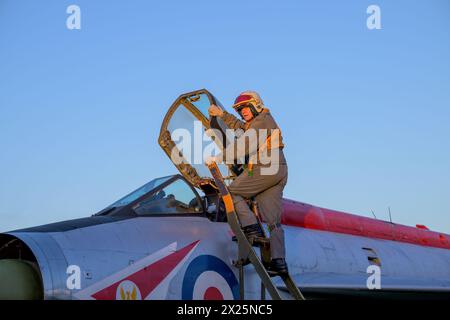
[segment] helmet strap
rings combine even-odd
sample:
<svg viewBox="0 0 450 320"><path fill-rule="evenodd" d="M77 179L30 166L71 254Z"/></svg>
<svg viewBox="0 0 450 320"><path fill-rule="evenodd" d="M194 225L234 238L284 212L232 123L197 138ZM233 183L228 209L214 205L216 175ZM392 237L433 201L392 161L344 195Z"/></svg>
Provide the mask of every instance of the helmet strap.
<svg viewBox="0 0 450 320"><path fill-rule="evenodd" d="M250 108L254 117L257 117L259 114L254 106L251 104Z"/></svg>

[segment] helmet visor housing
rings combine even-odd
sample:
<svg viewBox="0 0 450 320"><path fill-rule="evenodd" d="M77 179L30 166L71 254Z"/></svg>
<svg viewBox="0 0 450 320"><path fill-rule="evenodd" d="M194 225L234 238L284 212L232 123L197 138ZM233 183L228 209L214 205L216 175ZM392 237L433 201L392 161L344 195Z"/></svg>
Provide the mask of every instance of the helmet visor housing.
<svg viewBox="0 0 450 320"><path fill-rule="evenodd" d="M259 114L258 110L261 109L258 105L258 102L253 96L249 95L241 95L237 97L233 106L234 109L242 116L241 110L247 107L249 107L251 111L255 118Z"/></svg>

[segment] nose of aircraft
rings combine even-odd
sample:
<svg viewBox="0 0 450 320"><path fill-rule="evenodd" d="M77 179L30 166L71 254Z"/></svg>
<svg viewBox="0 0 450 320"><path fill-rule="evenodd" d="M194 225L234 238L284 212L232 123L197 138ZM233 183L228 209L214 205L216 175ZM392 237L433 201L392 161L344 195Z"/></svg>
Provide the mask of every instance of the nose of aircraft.
<svg viewBox="0 0 450 320"><path fill-rule="evenodd" d="M12 259L4 259L0 261L0 300L30 300L43 299L43 289L42 282L37 270L33 266L31 263L22 260Z"/></svg>

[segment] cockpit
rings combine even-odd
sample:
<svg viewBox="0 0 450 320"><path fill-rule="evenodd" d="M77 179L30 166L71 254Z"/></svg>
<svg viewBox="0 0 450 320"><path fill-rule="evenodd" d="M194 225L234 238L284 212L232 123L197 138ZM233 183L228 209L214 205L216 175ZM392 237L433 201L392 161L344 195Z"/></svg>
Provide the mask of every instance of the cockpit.
<svg viewBox="0 0 450 320"><path fill-rule="evenodd" d="M205 195L202 190L195 188L186 181L181 175L178 174L154 179L95 214L95 216L161 216L177 216L181 215L192 216L202 216L216 222L226 222L226 217L225 210L221 202L219 197Z"/></svg>

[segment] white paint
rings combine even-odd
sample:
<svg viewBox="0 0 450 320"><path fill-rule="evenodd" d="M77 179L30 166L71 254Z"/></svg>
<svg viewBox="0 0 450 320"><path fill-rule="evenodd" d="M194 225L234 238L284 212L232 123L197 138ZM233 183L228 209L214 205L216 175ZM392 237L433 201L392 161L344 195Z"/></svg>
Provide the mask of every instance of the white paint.
<svg viewBox="0 0 450 320"><path fill-rule="evenodd" d="M74 294L75 298L84 300L87 299L91 300L93 299L92 295L101 290L109 286L119 280L123 279L149 265L163 258L171 253L175 252L177 247L177 243L175 242L144 258L108 277L100 281L85 289Z"/></svg>
<svg viewBox="0 0 450 320"><path fill-rule="evenodd" d="M214 271L205 271L198 277L195 283L193 290L193 300L203 300L205 293L208 288L213 287L217 288L221 293L225 301L226 300L232 300L234 299L232 291L227 282L220 274Z"/></svg>

